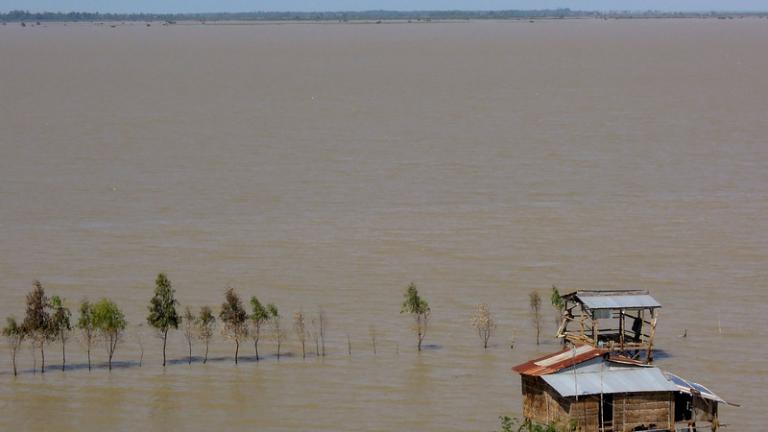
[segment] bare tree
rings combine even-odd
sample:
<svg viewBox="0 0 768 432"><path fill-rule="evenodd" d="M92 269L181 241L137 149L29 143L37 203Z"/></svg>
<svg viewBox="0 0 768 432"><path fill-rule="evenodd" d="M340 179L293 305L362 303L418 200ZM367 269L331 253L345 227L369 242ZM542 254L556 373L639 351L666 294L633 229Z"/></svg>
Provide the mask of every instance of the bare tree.
<svg viewBox="0 0 768 432"><path fill-rule="evenodd" d="M211 308L207 306L202 306L196 321L196 329L198 338L204 342L205 346L205 352L203 362L205 365L207 362L209 347L209 343L213 335L216 322L216 319L212 312Z"/></svg>
<svg viewBox="0 0 768 432"><path fill-rule="evenodd" d="M294 326L294 330L296 333L298 341L300 344L302 352L302 358L306 358L306 352L305 347L307 332L305 322L305 318L302 309L294 314L293 321Z"/></svg>
<svg viewBox="0 0 768 432"><path fill-rule="evenodd" d="M137 344L139 348L140 353L139 362L139 367L143 367L144 347L143 341L144 333L144 328L142 323L139 323L136 328L135 335Z"/></svg>
<svg viewBox="0 0 768 432"><path fill-rule="evenodd" d="M318 328L320 343L320 353L322 357L326 357L325 340L327 324L326 314L321 306L318 310Z"/></svg>
<svg viewBox="0 0 768 432"><path fill-rule="evenodd" d="M192 341L195 335L195 326L197 319L189 306L186 306L184 312L182 316L182 321L184 336L188 346L188 364L191 365L192 359Z"/></svg>
<svg viewBox="0 0 768 432"><path fill-rule="evenodd" d="M281 354L281 348L282 344L287 338L287 334L281 323L282 319L277 308L274 304L269 304L267 308L270 314L270 320L272 331L273 338L275 342L276 346L276 352L277 358L279 361Z"/></svg>
<svg viewBox="0 0 768 432"><path fill-rule="evenodd" d="M316 358L320 357L319 333L318 326L318 320L315 318L311 318L311 327L309 331L309 335L310 339L314 342L315 348L315 354Z"/></svg>
<svg viewBox="0 0 768 432"><path fill-rule="evenodd" d="M14 317L9 317L7 320L7 325L2 330L3 337L5 337L11 352L13 372L14 376L17 376L17 368L16 361L17 353L25 337L25 332L23 327L19 325Z"/></svg>
<svg viewBox="0 0 768 432"><path fill-rule="evenodd" d="M489 338L495 333L496 327L496 323L491 313L487 304L478 304L472 317L471 322L472 326L476 329L481 340L482 340L484 349L487 349Z"/></svg>
<svg viewBox="0 0 768 432"><path fill-rule="evenodd" d="M94 320L93 307L88 300L83 300L80 305L80 315L78 319L77 326L81 333L81 339L86 348L87 354L88 366L89 372L91 369L91 352L97 329L96 329Z"/></svg>
<svg viewBox="0 0 768 432"><path fill-rule="evenodd" d="M372 323L369 327L369 336L370 336L373 353L375 356L377 353L376 344L377 334L376 327Z"/></svg>
<svg viewBox="0 0 768 432"><path fill-rule="evenodd" d="M532 323L533 323L536 330L536 342L538 346L540 343L540 335L542 322L541 311L541 297L538 292L534 290L529 295L529 307L530 305Z"/></svg>
<svg viewBox="0 0 768 432"><path fill-rule="evenodd" d="M64 372L66 365L66 343L69 339L72 328L71 323L71 311L63 304L63 300L58 296L53 296L51 299L51 305L53 309L53 313L51 317L51 328L50 330L53 336L61 341L62 351L62 364L61 368Z"/></svg>

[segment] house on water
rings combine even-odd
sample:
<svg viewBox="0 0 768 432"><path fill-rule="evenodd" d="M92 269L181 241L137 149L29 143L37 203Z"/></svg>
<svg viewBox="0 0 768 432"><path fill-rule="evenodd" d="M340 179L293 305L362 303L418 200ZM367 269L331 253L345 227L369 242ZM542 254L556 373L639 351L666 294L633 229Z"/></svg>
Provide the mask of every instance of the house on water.
<svg viewBox="0 0 768 432"><path fill-rule="evenodd" d="M614 352L638 359L643 357L649 364L653 359L653 346L658 316L661 305L647 291L631 290L597 291L581 290L561 296L564 303L560 324L556 336L564 341L576 345L584 344L608 349Z"/></svg>
<svg viewBox="0 0 768 432"><path fill-rule="evenodd" d="M580 345L527 362L512 368L522 376L523 418L539 424L561 423L573 425L577 432L671 431L716 431L718 427L718 405L726 402L707 388L633 359L613 353L609 350L588 345Z"/></svg>

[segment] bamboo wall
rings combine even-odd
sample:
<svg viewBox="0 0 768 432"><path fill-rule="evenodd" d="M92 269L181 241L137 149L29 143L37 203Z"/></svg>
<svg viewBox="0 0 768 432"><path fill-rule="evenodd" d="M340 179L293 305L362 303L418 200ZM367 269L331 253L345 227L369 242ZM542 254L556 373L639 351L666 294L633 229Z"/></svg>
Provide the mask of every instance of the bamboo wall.
<svg viewBox="0 0 768 432"><path fill-rule="evenodd" d="M578 432L599 432L600 410L600 396L596 395L574 398L563 398L540 377L522 376L523 414L525 418L541 424L556 422L566 423L574 420ZM615 394L613 404L613 431L617 432L632 431L635 427L644 425L647 427L654 424L656 428L674 430L674 396L672 392L646 392L644 393L635 393Z"/></svg>
<svg viewBox="0 0 768 432"><path fill-rule="evenodd" d="M657 429L674 429L674 396L672 392L647 392L643 393L636 393L614 394L613 426L615 431L632 431L635 427L643 425L648 426L655 424Z"/></svg>

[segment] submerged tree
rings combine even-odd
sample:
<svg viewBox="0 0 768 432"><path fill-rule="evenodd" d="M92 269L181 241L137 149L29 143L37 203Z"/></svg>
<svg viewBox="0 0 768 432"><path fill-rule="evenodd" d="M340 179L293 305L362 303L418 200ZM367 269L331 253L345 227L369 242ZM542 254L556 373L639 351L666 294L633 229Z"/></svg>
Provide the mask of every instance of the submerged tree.
<svg viewBox="0 0 768 432"><path fill-rule="evenodd" d="M411 283L404 294L405 300L402 305L401 312L411 314L415 321L413 329L417 336L417 343L418 351L421 351L423 340L426 334L431 313L429 306L426 300L422 299L419 295L415 284Z"/></svg>
<svg viewBox="0 0 768 432"><path fill-rule="evenodd" d="M489 338L495 333L496 327L496 323L491 313L487 304L478 304L472 317L471 323L478 333L479 336L483 343L483 348L487 349Z"/></svg>
<svg viewBox="0 0 768 432"><path fill-rule="evenodd" d="M113 357L118 345L122 338L127 325L127 322L123 313L113 301L105 298L93 305L93 319L94 327L103 338L106 344L108 359L108 369L111 370Z"/></svg>
<svg viewBox="0 0 768 432"><path fill-rule="evenodd" d="M536 344L539 345L540 343L541 321L541 297L538 292L534 290L529 295L529 304L531 312L531 319L536 331Z"/></svg>
<svg viewBox="0 0 768 432"><path fill-rule="evenodd" d="M371 324L369 327L369 336L371 340L371 343L374 356L375 355L377 354L376 344L377 340L377 331L375 325Z"/></svg>
<svg viewBox="0 0 768 432"><path fill-rule="evenodd" d="M164 273L159 273L156 279L156 286L154 295L150 302L147 320L149 325L158 330L163 341L163 366L166 366L166 356L167 336L170 329L178 329L179 322L180 320L176 310L176 306L178 302L175 298L175 291L172 287L170 281Z"/></svg>
<svg viewBox="0 0 768 432"><path fill-rule="evenodd" d="M261 329L270 321L270 313L267 307L266 307L258 300L256 296L252 296L250 300L252 308L252 313L250 317L253 330L251 333L254 343L255 353L257 362L260 359L258 349L258 345L261 335Z"/></svg>
<svg viewBox="0 0 768 432"><path fill-rule="evenodd" d="M235 342L235 364L238 363L239 348L241 341L248 336L248 326L247 324L248 316L243 307L240 297L235 293L234 289L230 288L225 292L225 301L222 305L222 309L219 316L223 324L222 332L224 336Z"/></svg>
<svg viewBox="0 0 768 432"><path fill-rule="evenodd" d="M192 340L195 334L196 317L191 310L190 306L187 306L182 317L182 320L184 332L184 336L188 346L188 364L192 365L191 364L192 360Z"/></svg>
<svg viewBox="0 0 768 432"><path fill-rule="evenodd" d="M85 345L87 353L88 369L91 370L91 351L94 339L96 336L97 329L95 326L93 308L88 300L83 300L80 305L79 313L80 313L77 323L77 328L80 330L82 342Z"/></svg>
<svg viewBox="0 0 768 432"><path fill-rule="evenodd" d="M51 325L51 333L60 341L62 348L62 371L64 371L66 366L66 343L69 338L72 329L71 322L71 313L69 309L63 305L63 300L58 296L53 296L51 299L51 303L53 310Z"/></svg>
<svg viewBox="0 0 768 432"><path fill-rule="evenodd" d="M296 333L298 341L301 347L302 353L302 358L306 358L306 352L305 348L307 332L305 322L305 318L302 309L294 314L293 321L294 326L294 330Z"/></svg>
<svg viewBox="0 0 768 432"><path fill-rule="evenodd" d="M17 376L17 370L16 359L18 351L20 348L25 337L25 331L23 327L19 325L14 317L8 317L6 321L6 326L2 329L2 333L6 340L11 353L13 372L14 376Z"/></svg>
<svg viewBox="0 0 768 432"><path fill-rule="evenodd" d="M318 334L320 342L320 355L324 357L326 356L325 342L327 326L327 318L325 312L321 306L318 309L317 323L318 329Z"/></svg>
<svg viewBox="0 0 768 432"><path fill-rule="evenodd" d="M216 319L212 312L211 308L208 306L202 306L196 321L196 331L199 339L203 341L205 345L205 352L203 362L205 364L207 363L209 344L210 341L213 336L216 322Z"/></svg>
<svg viewBox="0 0 768 432"><path fill-rule="evenodd" d="M51 317L50 312L50 303L48 298L45 294L43 287L39 281L35 281L33 291L26 296L26 313L23 325L27 335L31 340L33 345L40 349L41 357L41 372L45 373L45 358L44 345L55 336L52 331Z"/></svg>
<svg viewBox="0 0 768 432"><path fill-rule="evenodd" d="M277 358L279 361L281 354L281 346L283 342L287 339L287 334L283 328L281 324L282 318L279 313L278 308L273 304L266 305L270 315L270 322L272 330L272 334L276 345L276 352Z"/></svg>

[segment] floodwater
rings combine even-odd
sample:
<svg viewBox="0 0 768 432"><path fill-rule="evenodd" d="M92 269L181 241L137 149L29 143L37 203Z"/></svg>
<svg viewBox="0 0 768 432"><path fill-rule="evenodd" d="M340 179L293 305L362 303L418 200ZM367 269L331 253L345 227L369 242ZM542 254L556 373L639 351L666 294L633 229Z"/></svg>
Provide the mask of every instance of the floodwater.
<svg viewBox="0 0 768 432"><path fill-rule="evenodd" d="M0 317L24 314L24 298L36 278L75 309L81 298L111 297L124 309L131 326L116 356L121 369L84 371L85 353L74 338L68 346L68 360L77 367L61 373L58 344L46 348L50 371L32 375L32 355L25 347L18 357L24 374L13 379L7 347L0 350L0 430L211 430L488 431L498 427L497 416L521 413L520 383L510 366L559 348L549 337L537 347L528 312L528 293L537 288L546 299L551 284L562 290L647 288L663 304L658 331L659 366L706 385L741 408L723 407L721 420L733 430L759 430L766 425L768 308L768 20L682 20L491 22L371 25L339 24L218 26L66 25L0 26ZM293 356L232 364L233 344L218 336L210 350L216 361L186 365L182 332L170 334L169 356L179 361L164 369L160 365L160 342L143 325L144 365L139 369L138 324L143 322L157 272L169 274L182 305L221 305L226 286L278 305L289 327L292 313L301 308L310 316L322 305L329 318L327 358L302 360L295 336L283 348ZM403 290L413 280L434 311L424 353L417 354L409 319L399 313ZM498 333L485 352L469 323L474 304L488 302L498 321ZM377 355L372 354L368 328L377 330ZM546 334L554 333L554 316L546 309ZM101 343L93 353L99 363L106 358ZM267 340L259 350L271 356L274 344Z"/></svg>

